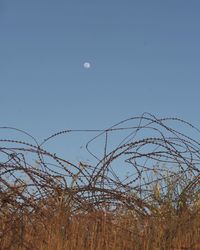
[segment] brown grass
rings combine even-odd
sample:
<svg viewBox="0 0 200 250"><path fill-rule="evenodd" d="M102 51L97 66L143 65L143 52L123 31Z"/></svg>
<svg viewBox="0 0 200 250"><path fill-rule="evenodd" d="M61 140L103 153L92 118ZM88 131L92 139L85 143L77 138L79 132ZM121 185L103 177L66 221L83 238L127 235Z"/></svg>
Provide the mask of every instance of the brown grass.
<svg viewBox="0 0 200 250"><path fill-rule="evenodd" d="M99 250L103 249L114 250L118 250L161 249L200 249L200 213L199 209L184 212L180 214L175 214L171 211L161 210L159 214L146 217L138 217L132 213L123 214L120 212L111 213L100 211L84 213L80 213L72 216L69 212L67 207L61 205L51 206L53 211L41 209L40 213L43 213L43 217L37 215L39 213L30 213L24 210L21 214L9 215L9 212L2 217L0 223L4 235L1 239L0 244L2 250L8 249L13 250L38 249L39 250L62 250L67 249L72 250L83 249Z"/></svg>
<svg viewBox="0 0 200 250"><path fill-rule="evenodd" d="M104 131L99 131L100 134L86 144L87 152L95 159L93 163L73 163L47 151L42 146L49 140L61 134L72 132L68 130L52 135L40 144L31 136L20 130L16 130L34 140L35 144L21 140L1 139L0 156L0 250L7 250L159 250L170 250L177 249L200 250L200 143L166 125L167 121L171 122L178 121L200 133L194 126L179 119L157 119L149 114L141 117L128 119ZM89 145L101 136L105 137L103 150L103 154L95 154ZM123 132L128 132L112 151L109 144L110 138L114 131L118 133ZM141 130L146 132L150 129L152 136L143 138L137 136ZM130 125L122 127L123 123L136 121L137 126ZM14 129L2 127L2 129Z"/></svg>

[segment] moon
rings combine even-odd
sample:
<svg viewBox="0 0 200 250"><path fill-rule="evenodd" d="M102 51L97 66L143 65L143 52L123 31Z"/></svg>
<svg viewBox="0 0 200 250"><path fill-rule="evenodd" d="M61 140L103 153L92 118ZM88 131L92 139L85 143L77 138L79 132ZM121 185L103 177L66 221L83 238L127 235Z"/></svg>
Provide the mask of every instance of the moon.
<svg viewBox="0 0 200 250"><path fill-rule="evenodd" d="M89 62L85 62L83 65L84 68L86 69L90 69L91 68L91 64Z"/></svg>

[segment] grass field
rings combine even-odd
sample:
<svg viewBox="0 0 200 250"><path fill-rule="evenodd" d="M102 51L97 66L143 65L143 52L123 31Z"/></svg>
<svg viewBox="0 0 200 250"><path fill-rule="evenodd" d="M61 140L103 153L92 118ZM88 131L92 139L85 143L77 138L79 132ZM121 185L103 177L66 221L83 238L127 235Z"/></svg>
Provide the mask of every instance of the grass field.
<svg viewBox="0 0 200 250"><path fill-rule="evenodd" d="M97 211L84 213L79 212L78 214L72 215L67 204L57 203L53 200L47 203L45 208L40 207L38 211L31 213L24 208L20 213L10 214L8 208L3 211L4 215L1 218L1 231L4 235L1 239L1 250L12 249L14 250L19 249L48 249L52 250L71 249L135 249L200 249L200 210L198 206L192 209L186 208L181 212L176 211L168 204L159 209L152 216L139 216L130 211L119 211L110 213L101 211Z"/></svg>
<svg viewBox="0 0 200 250"><path fill-rule="evenodd" d="M200 157L199 142L165 125L166 120L158 120L151 116L139 118L140 124L136 127L125 126L124 122L120 123L110 129L100 132L100 136L105 136L102 159L96 159L96 163L72 163L44 150L41 144L34 145L26 141L3 139L1 148L0 191L0 250L7 250L102 250L154 250L177 249L200 250L200 178L199 169ZM113 128L117 131L129 131L121 142L113 150L108 150L108 134L113 132ZM151 137L136 138L136 133L144 129L151 129ZM125 173L126 164L130 164L129 174ZM117 175L115 169L121 167L121 174ZM51 139L65 132L61 132L49 137ZM190 124L175 120L194 128ZM152 130L156 131L157 135L152 135Z"/></svg>

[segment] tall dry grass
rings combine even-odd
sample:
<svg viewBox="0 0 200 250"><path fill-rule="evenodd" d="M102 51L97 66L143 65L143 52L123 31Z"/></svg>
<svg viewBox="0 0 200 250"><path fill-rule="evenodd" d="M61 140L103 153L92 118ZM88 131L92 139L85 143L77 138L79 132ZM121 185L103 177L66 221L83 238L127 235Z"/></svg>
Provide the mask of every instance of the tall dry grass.
<svg viewBox="0 0 200 250"><path fill-rule="evenodd" d="M73 216L61 203L54 206L50 205L53 211L40 208L39 213L31 213L24 210L20 214L10 215L8 211L1 219L1 229L4 234L0 241L1 249L20 250L30 249L47 250L58 250L71 249L69 250L84 249L99 250L104 249L113 250L117 249L122 250L130 249L135 250L144 249L196 249L200 249L200 212L199 208L188 209L181 213L172 210L169 206L163 207L155 214L145 217L136 216L130 211L123 213L120 211L110 213L102 211L98 211L85 213L79 213Z"/></svg>
<svg viewBox="0 0 200 250"><path fill-rule="evenodd" d="M181 133L166 124L166 122L178 122L187 126L199 133L198 129L190 124L179 119L158 119L148 114L141 117L132 118L117 124L106 130L102 131L86 144L86 149L95 160L93 164L83 163L73 163L45 150L43 146L48 140L65 133L74 132L69 130L54 134L40 144L31 136L22 131L4 127L2 128L20 132L34 140L35 144L22 140L0 139L0 250L84 250L107 250L150 250L181 249L196 250L200 249L200 145L199 141ZM104 144L102 158L90 150L91 143L103 136ZM113 150L109 145L110 138L109 134L124 132L128 132ZM151 136L140 137L143 131L146 136L147 131L151 131ZM127 122L132 123L125 126ZM131 124L135 121L136 125Z"/></svg>

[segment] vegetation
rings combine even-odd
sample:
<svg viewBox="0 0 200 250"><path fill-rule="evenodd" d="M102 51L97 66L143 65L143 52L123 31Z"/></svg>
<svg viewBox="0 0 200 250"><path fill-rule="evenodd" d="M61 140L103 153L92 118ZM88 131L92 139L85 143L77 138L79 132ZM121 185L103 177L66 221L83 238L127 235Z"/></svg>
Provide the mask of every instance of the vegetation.
<svg viewBox="0 0 200 250"><path fill-rule="evenodd" d="M97 134L86 145L86 150L93 161L73 163L45 150L46 143L61 135L80 132L73 130L62 131L51 136L39 144L32 136L23 131L12 128L2 127L1 131L10 130L27 136L27 140L0 139L0 232L0 249L5 250L57 250L74 249L136 250L177 249L200 250L200 244L200 155L199 130L191 124L176 118L159 119L146 113L139 117L134 117L121 122L105 130L83 131L82 132ZM180 128L181 124L194 137L192 138L178 131L175 127ZM96 145L97 140L102 146L102 153ZM29 142L30 138L34 143Z"/></svg>

